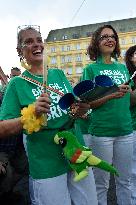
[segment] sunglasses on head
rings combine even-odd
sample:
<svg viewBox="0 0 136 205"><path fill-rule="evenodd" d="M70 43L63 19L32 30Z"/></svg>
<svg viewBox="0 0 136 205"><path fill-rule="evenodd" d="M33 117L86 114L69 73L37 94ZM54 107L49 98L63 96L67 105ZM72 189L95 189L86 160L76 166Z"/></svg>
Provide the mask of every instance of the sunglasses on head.
<svg viewBox="0 0 136 205"><path fill-rule="evenodd" d="M27 28L33 28L39 32L40 32L40 26L38 25L20 25L22 26L18 26L17 29L17 35L21 29L22 30L23 30Z"/></svg>

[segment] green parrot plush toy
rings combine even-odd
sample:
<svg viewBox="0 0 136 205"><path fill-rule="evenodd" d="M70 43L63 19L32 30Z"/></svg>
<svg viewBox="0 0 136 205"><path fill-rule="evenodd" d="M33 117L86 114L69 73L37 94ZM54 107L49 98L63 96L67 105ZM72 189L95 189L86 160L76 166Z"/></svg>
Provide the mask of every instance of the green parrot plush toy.
<svg viewBox="0 0 136 205"><path fill-rule="evenodd" d="M72 133L67 131L63 131L58 133L57 134L54 138L55 143L61 145L64 153L64 155L68 161L70 166L75 172L74 181L78 181L82 179L88 175L88 167L93 166L91 167L96 167L104 170L116 175L116 176L120 176L119 175L117 171L113 166L97 157L93 155L91 149L80 144L77 139L75 135Z"/></svg>

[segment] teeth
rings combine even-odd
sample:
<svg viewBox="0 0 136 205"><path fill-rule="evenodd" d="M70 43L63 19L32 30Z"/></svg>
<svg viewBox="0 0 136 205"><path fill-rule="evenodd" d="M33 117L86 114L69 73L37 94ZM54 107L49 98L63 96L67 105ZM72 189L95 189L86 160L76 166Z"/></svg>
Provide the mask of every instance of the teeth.
<svg viewBox="0 0 136 205"><path fill-rule="evenodd" d="M33 51L33 54L41 54L41 50L35 50L37 51Z"/></svg>
<svg viewBox="0 0 136 205"><path fill-rule="evenodd" d="M105 46L112 47L113 47L113 45L110 44L108 45Z"/></svg>

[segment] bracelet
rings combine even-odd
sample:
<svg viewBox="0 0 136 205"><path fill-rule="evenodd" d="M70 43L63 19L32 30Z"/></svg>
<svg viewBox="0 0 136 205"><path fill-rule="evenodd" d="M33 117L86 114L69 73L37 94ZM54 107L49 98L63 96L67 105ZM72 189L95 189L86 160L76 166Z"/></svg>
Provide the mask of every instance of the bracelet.
<svg viewBox="0 0 136 205"><path fill-rule="evenodd" d="M31 105L27 105L29 106L24 108L21 110L21 122L23 125L23 129L25 129L26 130L28 134L32 134L34 132L38 132L43 125L44 125L45 121L44 115L38 116L36 116L35 111L35 105L33 104L29 104Z"/></svg>

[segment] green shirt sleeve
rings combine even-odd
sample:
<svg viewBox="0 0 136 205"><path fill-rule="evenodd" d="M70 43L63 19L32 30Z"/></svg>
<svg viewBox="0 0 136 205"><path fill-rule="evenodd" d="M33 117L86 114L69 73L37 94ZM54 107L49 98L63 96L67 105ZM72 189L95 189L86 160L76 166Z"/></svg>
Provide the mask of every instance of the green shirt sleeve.
<svg viewBox="0 0 136 205"><path fill-rule="evenodd" d="M0 120L12 119L15 118L20 117L21 109L21 108L18 97L16 87L15 81L14 80L10 82L8 86L4 95L4 96L1 108L0 115Z"/></svg>

